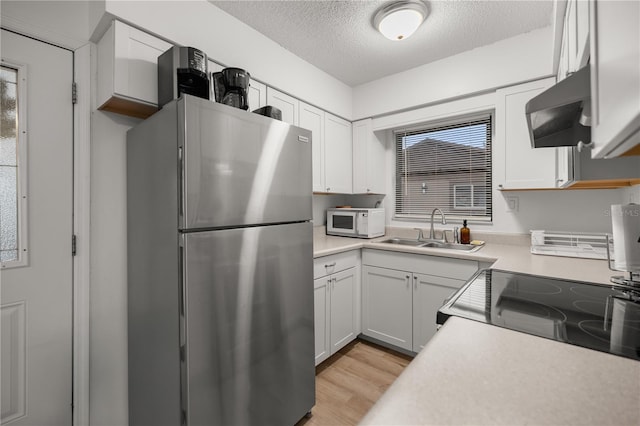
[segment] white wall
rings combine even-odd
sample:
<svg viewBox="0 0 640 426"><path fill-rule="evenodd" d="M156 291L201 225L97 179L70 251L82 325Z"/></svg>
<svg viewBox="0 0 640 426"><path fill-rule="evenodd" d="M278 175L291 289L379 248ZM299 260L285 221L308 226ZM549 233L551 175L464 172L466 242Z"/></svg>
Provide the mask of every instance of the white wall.
<svg viewBox="0 0 640 426"><path fill-rule="evenodd" d="M474 231L498 233L527 233L533 229L581 232L611 232L610 205L623 202L624 194L622 189L610 190L563 190L515 191L503 192L496 189L498 177L504 174L504 164L495 160L495 150L492 164L493 182L493 223L471 222L470 227ZM479 95L471 96L375 118L372 122L373 128L379 132L386 133L386 167L389 172L386 189L388 195L382 203L387 210L387 224L396 227L428 227L427 221L402 221L392 219L395 206L395 156L393 135L390 129L432 122L455 116L495 110L496 99L494 93L484 93ZM518 211L508 212L505 197L515 198L518 204ZM629 190L627 198L640 197L639 190ZM445 229L451 229L455 226L460 226L460 222L446 224ZM494 142L496 137L494 125ZM436 224L436 228L442 228Z"/></svg>
<svg viewBox="0 0 640 426"><path fill-rule="evenodd" d="M78 0L72 1L45 1L23 0L2 0L0 8L2 27L8 29L71 49L75 49L87 43L90 35L89 21L88 17L89 1Z"/></svg>
<svg viewBox="0 0 640 426"><path fill-rule="evenodd" d="M640 204L640 185L636 185L631 187L625 188L623 191L623 197L620 203L623 204L627 204L631 203Z"/></svg>
<svg viewBox="0 0 640 426"><path fill-rule="evenodd" d="M552 26L544 28L504 40L431 63L373 81L354 88L353 113L354 120L400 111L486 91L546 76L552 75Z"/></svg>
<svg viewBox="0 0 640 426"><path fill-rule="evenodd" d="M383 201L385 197L384 195L364 195L314 194L313 197L313 222L314 226L326 226L326 210L340 205L341 206L348 205L354 207L374 207L377 201Z"/></svg>
<svg viewBox="0 0 640 426"><path fill-rule="evenodd" d="M128 425L127 298L126 181L126 131L140 120L95 110L92 115L91 167L91 275L90 338L90 422L91 426L106 425Z"/></svg>
<svg viewBox="0 0 640 426"><path fill-rule="evenodd" d="M177 44L196 47L205 52L213 60L227 66L234 66L246 69L254 78L304 101L347 119L352 119L352 88L291 53L273 41L205 0L189 1L114 1L108 0L105 4L105 10L114 16Z"/></svg>

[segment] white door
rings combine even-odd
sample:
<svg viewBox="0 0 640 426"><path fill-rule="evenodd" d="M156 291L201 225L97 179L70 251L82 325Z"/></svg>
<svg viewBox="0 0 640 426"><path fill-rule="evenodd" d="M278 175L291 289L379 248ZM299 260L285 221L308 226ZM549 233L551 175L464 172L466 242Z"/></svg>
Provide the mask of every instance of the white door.
<svg viewBox="0 0 640 426"><path fill-rule="evenodd" d="M333 354L350 342L355 339L357 334L356 327L356 311L355 307L356 299L356 268L351 268L332 275L330 311L330 326L331 354Z"/></svg>
<svg viewBox="0 0 640 426"><path fill-rule="evenodd" d="M2 386L0 423L16 425L72 425L72 258L71 249L72 221L72 111L71 94L73 58L72 52L2 30L1 41L3 96L1 155L0 172L2 237L1 350ZM17 122L19 146L17 156L13 154L16 143L11 136L11 123ZM17 120L9 113L12 93L17 93ZM16 193L15 175L21 192ZM21 208L16 211L16 197Z"/></svg>

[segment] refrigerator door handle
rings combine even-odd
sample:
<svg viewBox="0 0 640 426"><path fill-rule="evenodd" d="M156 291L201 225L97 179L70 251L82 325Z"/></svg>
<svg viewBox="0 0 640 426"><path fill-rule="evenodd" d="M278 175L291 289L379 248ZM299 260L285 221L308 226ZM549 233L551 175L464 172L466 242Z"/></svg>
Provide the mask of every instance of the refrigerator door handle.
<svg viewBox="0 0 640 426"><path fill-rule="evenodd" d="M179 209L180 223L184 223L184 187L183 189L184 183L184 164L183 147L179 147L178 150L178 191Z"/></svg>

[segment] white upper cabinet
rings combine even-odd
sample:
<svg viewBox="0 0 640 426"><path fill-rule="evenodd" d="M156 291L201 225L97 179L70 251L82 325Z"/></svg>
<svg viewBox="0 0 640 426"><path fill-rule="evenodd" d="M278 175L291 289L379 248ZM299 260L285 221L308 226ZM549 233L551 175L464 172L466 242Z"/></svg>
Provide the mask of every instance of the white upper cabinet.
<svg viewBox="0 0 640 426"><path fill-rule="evenodd" d="M250 82L250 86L248 92L248 99L249 111L253 111L266 105L267 105L267 86L264 84L252 79Z"/></svg>
<svg viewBox="0 0 640 426"><path fill-rule="evenodd" d="M339 193L348 194L352 193L352 146L351 123L303 102L299 102L299 126L312 131L313 187L313 192L330 193Z"/></svg>
<svg viewBox="0 0 640 426"><path fill-rule="evenodd" d="M592 106L592 139L594 146L592 153L593 158L615 157L630 152L640 155L640 2L636 1L619 2L609 1L592 1L590 5L591 72Z"/></svg>
<svg viewBox="0 0 640 426"><path fill-rule="evenodd" d="M499 189L541 189L556 188L565 182L558 182L557 167L557 148L532 148L525 113L525 105L532 98L554 84L554 77L501 89L496 91L496 131L494 147L494 161L496 161L496 181Z"/></svg>
<svg viewBox="0 0 640 426"><path fill-rule="evenodd" d="M173 45L118 21L114 21L97 45L98 62L97 104L99 109L120 113L141 118L145 118L157 111L157 58Z"/></svg>
<svg viewBox="0 0 640 426"><path fill-rule="evenodd" d="M351 123L329 113L325 113L324 132L325 158L325 192L336 193L351 194L353 189L352 180L353 163L352 160L352 132Z"/></svg>
<svg viewBox="0 0 640 426"><path fill-rule="evenodd" d="M568 0L566 8L563 23L562 44L557 77L558 81L562 80L572 73L587 65L589 57L589 9L587 1L579 0Z"/></svg>
<svg viewBox="0 0 640 426"><path fill-rule="evenodd" d="M371 119L366 119L352 123L353 131L353 193L366 193L385 194L385 178L386 174L385 165L385 148L384 139L380 140L373 132Z"/></svg>
<svg viewBox="0 0 640 426"><path fill-rule="evenodd" d="M279 109L282 113L282 121L297 126L299 125L299 100L291 96L278 91L268 86L267 91L267 105L269 105Z"/></svg>
<svg viewBox="0 0 640 426"><path fill-rule="evenodd" d="M300 101L299 120L299 126L312 131L312 159L313 181L313 192L326 192L325 177L325 163L324 131L325 111Z"/></svg>

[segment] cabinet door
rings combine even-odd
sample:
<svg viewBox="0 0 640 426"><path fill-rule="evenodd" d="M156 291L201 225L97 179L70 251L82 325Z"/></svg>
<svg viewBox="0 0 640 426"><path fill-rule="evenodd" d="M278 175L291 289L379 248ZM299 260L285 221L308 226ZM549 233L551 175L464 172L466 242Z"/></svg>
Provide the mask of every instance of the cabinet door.
<svg viewBox="0 0 640 426"><path fill-rule="evenodd" d="M97 105L101 109L142 118L146 118L157 110L157 58L173 45L116 20L97 44L98 77L97 88Z"/></svg>
<svg viewBox="0 0 640 426"><path fill-rule="evenodd" d="M574 182L574 157L573 153L574 147L559 147L550 149L556 149L556 187L563 188Z"/></svg>
<svg viewBox="0 0 640 426"><path fill-rule="evenodd" d="M314 279L314 323L315 345L315 365L319 364L330 356L330 341L329 335L330 331L329 324L330 318L329 314L330 300L329 295L331 280L330 276Z"/></svg>
<svg viewBox="0 0 640 426"><path fill-rule="evenodd" d="M363 266L363 298L362 302L363 334L407 350L412 350L412 298L411 273L371 266Z"/></svg>
<svg viewBox="0 0 640 426"><path fill-rule="evenodd" d="M419 352L426 344L436 332L436 317L438 309L444 304L444 300L452 294L463 285L466 281L421 274L413 274L413 350L415 352Z"/></svg>
<svg viewBox="0 0 640 426"><path fill-rule="evenodd" d="M636 146L636 153L640 152L637 146L640 142L640 1L619 2L609 1L592 1L590 10L591 26L590 36L591 53L592 139L594 145L592 158L617 157Z"/></svg>
<svg viewBox="0 0 640 426"><path fill-rule="evenodd" d="M267 105L275 107L281 110L282 114L282 121L297 126L299 125L299 100L293 97L278 91L268 86L267 91Z"/></svg>
<svg viewBox="0 0 640 426"><path fill-rule="evenodd" d="M351 123L338 117L325 112L325 124L324 128L325 146L325 176L326 192L348 194L352 194L352 172L353 168L352 157L352 138Z"/></svg>
<svg viewBox="0 0 640 426"><path fill-rule="evenodd" d="M353 193L372 193L381 194L385 193L385 149L384 140L380 140L373 132L371 118L353 123Z"/></svg>
<svg viewBox="0 0 640 426"><path fill-rule="evenodd" d="M324 127L325 113L320 109L302 102L300 102L299 126L312 131L312 154L313 192L326 192L325 181L324 144Z"/></svg>
<svg viewBox="0 0 640 426"><path fill-rule="evenodd" d="M499 189L523 189L556 188L556 149L532 149L525 113L525 105L532 98L551 86L554 82L553 77L533 82L501 89L496 92L496 129L495 158L498 166L497 174ZM502 167L503 173L498 170Z"/></svg>
<svg viewBox="0 0 640 426"><path fill-rule="evenodd" d="M357 334L356 301L357 293L357 277L355 268L351 268L331 276L330 303L330 331L331 353L332 355L348 343L356 338Z"/></svg>
<svg viewBox="0 0 640 426"><path fill-rule="evenodd" d="M266 85L255 80L251 80L248 92L248 97L249 111L253 111L266 105L267 105L266 99L266 95L267 89Z"/></svg>
<svg viewBox="0 0 640 426"><path fill-rule="evenodd" d="M225 68L223 66L209 59L208 62L208 70L210 77L212 73L223 71L221 70ZM210 86L209 84L210 92L209 99L212 101L216 101L215 97L214 86L212 81L210 81Z"/></svg>
<svg viewBox="0 0 640 426"><path fill-rule="evenodd" d="M579 69L587 65L589 57L589 43L590 45L589 36L589 2L577 0L575 5L576 11L576 36L577 58L577 68Z"/></svg>
<svg viewBox="0 0 640 426"><path fill-rule="evenodd" d="M577 28L577 0L569 0L567 3L567 8L565 16L566 37L568 54L568 72L570 73L575 72L578 68Z"/></svg>
<svg viewBox="0 0 640 426"><path fill-rule="evenodd" d="M567 33L567 27L565 24L563 27L562 41L557 74L557 81L563 80L567 76L569 71L569 67L568 63L569 61L568 57L569 55Z"/></svg>

